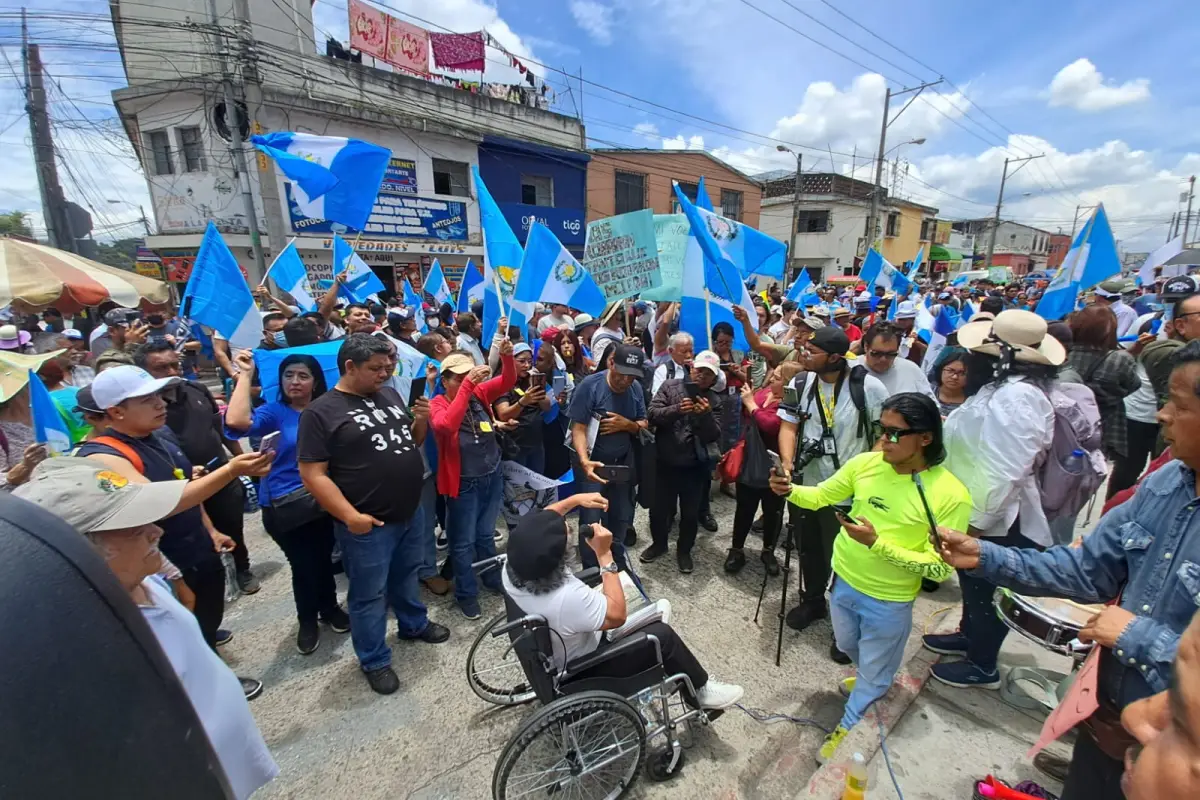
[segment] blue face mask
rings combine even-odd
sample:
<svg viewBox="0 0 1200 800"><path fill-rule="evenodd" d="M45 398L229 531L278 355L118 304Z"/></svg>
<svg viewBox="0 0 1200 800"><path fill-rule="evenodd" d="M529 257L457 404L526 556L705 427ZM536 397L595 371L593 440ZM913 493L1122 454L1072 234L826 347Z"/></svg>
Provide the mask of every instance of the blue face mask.
<svg viewBox="0 0 1200 800"><path fill-rule="evenodd" d="M277 346L286 348L288 345L284 332L280 331L272 334L272 340Z"/></svg>

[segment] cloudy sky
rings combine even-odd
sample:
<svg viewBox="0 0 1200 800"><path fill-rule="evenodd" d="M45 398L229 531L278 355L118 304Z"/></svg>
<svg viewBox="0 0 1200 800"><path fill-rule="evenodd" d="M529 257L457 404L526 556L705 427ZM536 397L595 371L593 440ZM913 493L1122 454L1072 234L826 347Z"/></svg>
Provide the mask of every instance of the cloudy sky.
<svg viewBox="0 0 1200 800"><path fill-rule="evenodd" d="M436 30L487 30L559 90L558 107L573 113L581 107L593 147L705 148L745 171L795 168L794 156L775 150L782 143L803 154L804 169L869 175L871 157L877 147L884 92L944 78L944 83L923 92L889 128L889 147L923 137L925 144L897 147L898 168L884 178L900 195L938 207L945 218L984 217L992 212L1004 159L1042 154L1009 179L1003 216L1050 230L1070 229L1076 206L1103 202L1126 250L1149 250L1163 242L1189 175L1200 171L1200 109L1194 77L1200 68L1194 0L1163 0L1131 6L1107 0L1010 0L997 4L918 0L905 4L868 0L388 0L374 3ZM44 42L59 143L70 173L61 176L70 198L94 205L98 231L127 235L136 230L137 204L148 204L144 184L107 96L123 83L104 0L40 0L32 26L34 38ZM0 209L36 210L38 196L15 72L0 64ZM318 37L346 37L346 0L317 0L314 9ZM0 43L17 73L20 69L12 2L0 4ZM489 61L488 80L510 80L507 68Z"/></svg>

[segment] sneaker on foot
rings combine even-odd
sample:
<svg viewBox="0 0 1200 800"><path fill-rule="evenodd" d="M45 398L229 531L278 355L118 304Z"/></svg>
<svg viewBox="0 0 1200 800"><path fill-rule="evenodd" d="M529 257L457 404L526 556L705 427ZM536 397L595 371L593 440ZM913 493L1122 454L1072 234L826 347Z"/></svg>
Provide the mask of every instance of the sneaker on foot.
<svg viewBox="0 0 1200 800"><path fill-rule="evenodd" d="M785 620L788 627L798 631L802 631L814 622L823 619L828 615L824 603L818 604L807 604L801 603L787 613Z"/></svg>
<svg viewBox="0 0 1200 800"><path fill-rule="evenodd" d="M643 563L650 563L668 552L668 548L666 545L652 544L640 553L639 560Z"/></svg>
<svg viewBox="0 0 1200 800"><path fill-rule="evenodd" d="M848 698L853 691L856 685L856 676L851 676L841 680L839 683L839 691L842 696Z"/></svg>
<svg viewBox="0 0 1200 800"><path fill-rule="evenodd" d="M818 753L817 762L822 765L831 760L841 742L848 735L848 730L839 724L831 733L827 734Z"/></svg>
<svg viewBox="0 0 1200 800"><path fill-rule="evenodd" d="M341 607L336 606L328 611L321 613L320 619L330 626L335 633L343 634L349 632L351 625L349 616Z"/></svg>
<svg viewBox="0 0 1200 800"><path fill-rule="evenodd" d="M724 563L724 569L727 574L735 574L741 571L745 564L745 557L743 549L739 548L731 548Z"/></svg>
<svg viewBox="0 0 1200 800"><path fill-rule="evenodd" d="M1001 683L998 670L986 671L969 661L935 664L931 671L932 677L945 684L960 688L972 688L999 689Z"/></svg>
<svg viewBox="0 0 1200 800"><path fill-rule="evenodd" d="M263 684L261 680L250 678L238 677L244 692L246 700L250 701L258 697L263 692Z"/></svg>
<svg viewBox="0 0 1200 800"><path fill-rule="evenodd" d="M445 531L442 530L438 532L436 540L436 549L440 551L448 549L448 540Z"/></svg>
<svg viewBox="0 0 1200 800"><path fill-rule="evenodd" d="M679 552L677 555L677 562L679 571L684 574L691 574L694 569L694 563L690 553Z"/></svg>
<svg viewBox="0 0 1200 800"><path fill-rule="evenodd" d="M439 596L443 596L449 593L452 588L451 582L437 574L428 578L422 579L421 582L432 594Z"/></svg>
<svg viewBox="0 0 1200 800"><path fill-rule="evenodd" d="M477 599L472 598L459 601L459 608L464 617L469 620L478 620L481 616L481 609Z"/></svg>
<svg viewBox="0 0 1200 800"><path fill-rule="evenodd" d="M927 578L922 578L921 585L921 589L923 592L930 593L937 591L941 585L938 582Z"/></svg>
<svg viewBox="0 0 1200 800"><path fill-rule="evenodd" d="M699 522L704 529L709 532L717 532L718 528L718 525L714 517L710 512L700 517Z"/></svg>
<svg viewBox="0 0 1200 800"><path fill-rule="evenodd" d="M836 663L840 665L847 665L853 662L850 656L840 650L835 643L831 643L830 650L830 658Z"/></svg>
<svg viewBox="0 0 1200 800"><path fill-rule="evenodd" d="M232 639L234 635L232 631L225 629L219 629L216 631L215 642L216 646L220 647L229 643Z"/></svg>
<svg viewBox="0 0 1200 800"><path fill-rule="evenodd" d="M925 648L937 654L966 656L968 651L968 640L960 631L948 634L938 634L924 635L921 642Z"/></svg>
<svg viewBox="0 0 1200 800"><path fill-rule="evenodd" d="M764 550L761 555L761 560L764 566L765 571L768 576L779 576L781 569L779 563L773 551L768 550Z"/></svg>
<svg viewBox="0 0 1200 800"><path fill-rule="evenodd" d="M493 538L495 542L500 542L503 538L505 534L501 529L497 529L493 531Z"/></svg>
<svg viewBox="0 0 1200 800"><path fill-rule="evenodd" d="M390 666L364 672L373 691L380 694L386 695L391 694L397 691L400 685L398 677L394 671Z"/></svg>
<svg viewBox="0 0 1200 800"><path fill-rule="evenodd" d="M696 700L700 707L707 710L715 710L727 708L738 702L744 694L744 688L738 685L722 683L711 678L697 692Z"/></svg>
<svg viewBox="0 0 1200 800"><path fill-rule="evenodd" d="M249 569L237 572L237 582L242 593L247 594L253 594L258 592L261 588L259 580Z"/></svg>
<svg viewBox="0 0 1200 800"><path fill-rule="evenodd" d="M1069 761L1049 751L1043 750L1035 755L1032 761L1034 767L1044 774L1060 782L1065 782L1068 773Z"/></svg>
<svg viewBox="0 0 1200 800"><path fill-rule="evenodd" d="M448 628L437 623L430 621L422 633L412 637L399 636L400 639L417 640L433 644L438 644L447 641L450 636L450 632Z"/></svg>
<svg viewBox="0 0 1200 800"><path fill-rule="evenodd" d="M751 531L758 534L762 534L764 530L764 523L763 518L761 515L756 519L755 519L751 526Z"/></svg>
<svg viewBox="0 0 1200 800"><path fill-rule="evenodd" d="M304 622L300 624L296 640L296 646L299 653L303 655L309 655L318 649L320 641L320 628L316 621Z"/></svg>

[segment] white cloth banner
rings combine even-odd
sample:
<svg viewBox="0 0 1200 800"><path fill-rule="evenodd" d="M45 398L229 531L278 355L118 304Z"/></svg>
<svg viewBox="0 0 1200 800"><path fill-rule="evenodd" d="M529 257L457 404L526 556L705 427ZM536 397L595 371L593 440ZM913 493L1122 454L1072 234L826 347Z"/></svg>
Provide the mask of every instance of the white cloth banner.
<svg viewBox="0 0 1200 800"><path fill-rule="evenodd" d="M557 487L562 485L564 481L543 476L516 462L507 460L500 463L503 474L503 514L508 525L515 525L521 517L531 511L543 509L558 499Z"/></svg>

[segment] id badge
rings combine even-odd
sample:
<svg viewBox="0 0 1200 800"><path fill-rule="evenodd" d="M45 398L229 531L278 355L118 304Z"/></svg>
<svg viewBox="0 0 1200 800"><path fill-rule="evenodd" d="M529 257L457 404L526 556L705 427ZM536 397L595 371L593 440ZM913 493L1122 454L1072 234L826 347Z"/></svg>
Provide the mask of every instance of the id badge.
<svg viewBox="0 0 1200 800"><path fill-rule="evenodd" d="M491 423L486 420L482 420L479 424L480 431L484 433L491 433L493 430Z"/></svg>
<svg viewBox="0 0 1200 800"><path fill-rule="evenodd" d="M821 443L822 449L822 453L827 456L831 456L836 454L836 443L834 438L831 434L827 434L822 437Z"/></svg>

